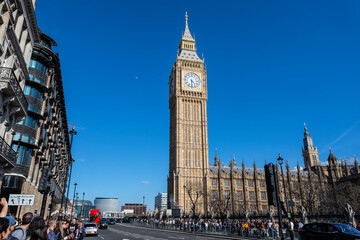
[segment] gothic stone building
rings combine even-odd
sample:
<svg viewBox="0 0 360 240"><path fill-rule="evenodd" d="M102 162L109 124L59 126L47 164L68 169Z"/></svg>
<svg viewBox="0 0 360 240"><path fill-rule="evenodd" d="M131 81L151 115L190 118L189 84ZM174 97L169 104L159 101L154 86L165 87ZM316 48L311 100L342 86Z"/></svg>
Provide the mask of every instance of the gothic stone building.
<svg viewBox="0 0 360 240"><path fill-rule="evenodd" d="M227 215L238 216L246 213L260 215L267 213L270 209L268 204L264 170L262 165L259 169L254 161L253 168L245 168L245 161L240 168L233 158L228 166L224 166L216 154L214 166L209 166L208 149L207 122L207 73L204 60L199 58L196 51L195 40L190 33L186 14L185 30L180 43L176 61L172 68L169 80L170 135L169 158L168 197L168 208L180 208L186 215L192 212L206 214ZM316 206L317 200L314 196L314 192L320 192L330 184L334 187L336 183L350 176L359 176L359 167L357 161L351 166L338 163L334 154L330 152L327 165L321 165L318 156L318 151L305 125L302 154L304 159L304 169L298 165L296 169L291 169L287 162L282 174L280 173L278 164L276 165L282 200L291 200L295 206L290 208L291 213L297 213L299 206L304 206L309 211ZM282 176L284 178L286 193L284 191Z"/></svg>

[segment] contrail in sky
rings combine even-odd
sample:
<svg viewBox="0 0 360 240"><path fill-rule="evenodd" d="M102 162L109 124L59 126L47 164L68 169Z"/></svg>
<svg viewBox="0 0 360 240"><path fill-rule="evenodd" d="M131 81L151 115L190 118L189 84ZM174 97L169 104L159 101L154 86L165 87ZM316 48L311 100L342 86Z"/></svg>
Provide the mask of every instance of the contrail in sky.
<svg viewBox="0 0 360 240"><path fill-rule="evenodd" d="M336 143L342 139L344 137L350 133L360 122L360 120L358 121L351 127L342 134L334 141L330 143L330 146Z"/></svg>

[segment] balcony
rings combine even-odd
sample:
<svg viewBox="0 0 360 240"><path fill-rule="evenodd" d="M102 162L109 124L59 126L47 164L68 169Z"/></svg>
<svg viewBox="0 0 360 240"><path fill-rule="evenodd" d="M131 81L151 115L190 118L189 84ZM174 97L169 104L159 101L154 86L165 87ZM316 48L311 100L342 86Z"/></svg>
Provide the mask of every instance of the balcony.
<svg viewBox="0 0 360 240"><path fill-rule="evenodd" d="M9 84L7 88L3 90L6 94L11 95L15 95L15 105L16 105L20 106L23 113L25 114L27 113L28 103L23 92L23 89L21 88L15 75L13 69L4 67L0 67L0 82L7 83Z"/></svg>
<svg viewBox="0 0 360 240"><path fill-rule="evenodd" d="M10 164L12 168L13 167L16 165L17 158L17 154L5 141L1 136L0 138L0 163L1 165Z"/></svg>

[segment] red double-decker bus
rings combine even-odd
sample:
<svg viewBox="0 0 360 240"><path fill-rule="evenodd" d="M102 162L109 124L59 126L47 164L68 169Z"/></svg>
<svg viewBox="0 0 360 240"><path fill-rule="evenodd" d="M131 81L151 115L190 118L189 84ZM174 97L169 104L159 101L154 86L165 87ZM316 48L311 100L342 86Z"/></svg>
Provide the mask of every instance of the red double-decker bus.
<svg viewBox="0 0 360 240"><path fill-rule="evenodd" d="M99 209L92 209L90 212L90 222L94 222L94 223L98 224L100 220L100 213Z"/></svg>

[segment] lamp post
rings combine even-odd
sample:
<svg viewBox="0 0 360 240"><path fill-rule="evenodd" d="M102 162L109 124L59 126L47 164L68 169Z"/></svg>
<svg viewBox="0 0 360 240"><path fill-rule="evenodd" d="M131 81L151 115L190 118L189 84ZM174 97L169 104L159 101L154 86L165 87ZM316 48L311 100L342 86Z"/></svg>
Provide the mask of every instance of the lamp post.
<svg viewBox="0 0 360 240"><path fill-rule="evenodd" d="M64 184L63 186L64 190L62 192L62 196L60 209L59 216L59 220L62 220L62 211L64 200L65 195L65 191L67 186L68 185L66 201L65 205L65 209L66 209L68 197L69 187L70 185L71 173L70 171L69 184L67 184L68 175L69 169L69 164L71 165L71 169L72 171L72 167L73 159L71 154L71 150L73 141L73 136L78 134L77 133L75 130L75 126L73 124L72 130L69 131L70 137L71 135L70 141L70 145L68 153L68 163L66 168L66 172L64 180Z"/></svg>
<svg viewBox="0 0 360 240"><path fill-rule="evenodd" d="M74 188L74 192L73 203L73 208L72 206L71 211L70 218L72 218L72 216L75 204L75 200L76 186L78 185L75 180Z"/></svg>
<svg viewBox="0 0 360 240"><path fill-rule="evenodd" d="M83 196L81 208L80 214L83 219L83 214L84 200L85 192L83 192Z"/></svg>
<svg viewBox="0 0 360 240"><path fill-rule="evenodd" d="M279 152L279 156L277 160L280 166L282 178L283 183L284 197L284 201L286 205L285 204L286 208L286 215L289 215L287 214L288 212L288 206L287 195L286 191L285 184L284 176L282 166L283 162L283 158L282 158L280 153ZM282 222L280 224L281 228L281 232L284 227ZM278 213L281 214L281 213L282 212Z"/></svg>
<svg viewBox="0 0 360 240"><path fill-rule="evenodd" d="M186 210L186 199L185 201L186 197L186 185L182 186L184 187L184 218L185 220Z"/></svg>

